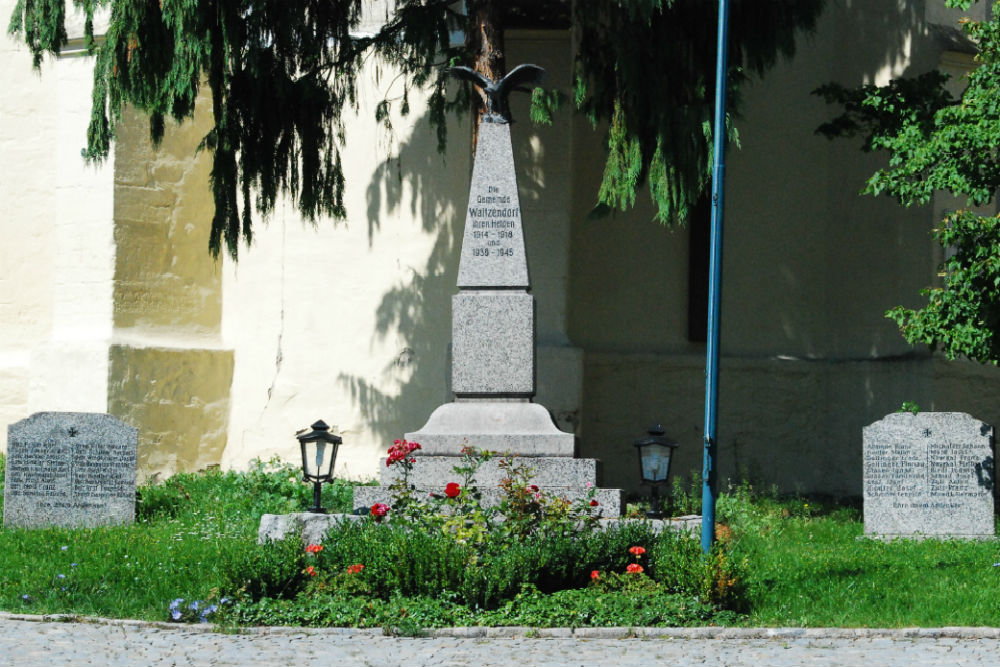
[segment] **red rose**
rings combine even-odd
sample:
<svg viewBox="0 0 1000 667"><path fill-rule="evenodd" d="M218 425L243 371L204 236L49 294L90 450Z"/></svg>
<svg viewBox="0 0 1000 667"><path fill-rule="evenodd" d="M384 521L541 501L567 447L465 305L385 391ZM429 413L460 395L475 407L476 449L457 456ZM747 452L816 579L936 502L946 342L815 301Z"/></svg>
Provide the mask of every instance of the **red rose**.
<svg viewBox="0 0 1000 667"><path fill-rule="evenodd" d="M309 544L305 549L306 552L315 554L323 550L323 546L316 544Z"/></svg>
<svg viewBox="0 0 1000 667"><path fill-rule="evenodd" d="M636 556L642 555L646 553L646 549L641 546L633 546L629 548L629 553Z"/></svg>
<svg viewBox="0 0 1000 667"><path fill-rule="evenodd" d="M638 564L629 564L626 569L626 572L630 574L640 574L645 570L642 566Z"/></svg>
<svg viewBox="0 0 1000 667"><path fill-rule="evenodd" d="M592 499L589 504L591 507L595 507L599 505L599 503L596 499Z"/></svg>
<svg viewBox="0 0 1000 667"><path fill-rule="evenodd" d="M535 484L533 484L529 487L532 492L537 492L539 491L539 487Z"/></svg>
<svg viewBox="0 0 1000 667"><path fill-rule="evenodd" d="M370 509L371 515L375 517L376 521L379 521L386 516L390 508L389 506L383 503L375 503Z"/></svg>
<svg viewBox="0 0 1000 667"><path fill-rule="evenodd" d="M313 566L310 566L306 568L305 572L311 576L316 576L317 572Z"/></svg>
<svg viewBox="0 0 1000 667"><path fill-rule="evenodd" d="M410 463L414 463L416 460L407 458L410 453L422 447L418 443L397 439L389 449L386 461L387 468L393 464L401 461Z"/></svg>
<svg viewBox="0 0 1000 667"><path fill-rule="evenodd" d="M598 570L593 570L590 575L591 580L597 580L600 578L600 574Z"/></svg>
<svg viewBox="0 0 1000 667"><path fill-rule="evenodd" d="M355 564L347 567L347 574L358 574L364 569L364 565L359 563L360 564Z"/></svg>
<svg viewBox="0 0 1000 667"><path fill-rule="evenodd" d="M446 484L445 491L445 495L449 498L456 498L461 493L461 488L459 484L454 482Z"/></svg>

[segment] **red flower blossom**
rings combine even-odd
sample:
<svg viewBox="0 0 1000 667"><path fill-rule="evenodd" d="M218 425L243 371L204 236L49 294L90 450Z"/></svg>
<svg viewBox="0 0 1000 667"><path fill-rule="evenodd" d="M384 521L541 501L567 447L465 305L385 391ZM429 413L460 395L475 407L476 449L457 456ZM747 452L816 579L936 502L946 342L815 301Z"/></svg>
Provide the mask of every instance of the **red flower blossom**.
<svg viewBox="0 0 1000 667"><path fill-rule="evenodd" d="M642 555L646 553L646 549L641 546L633 546L629 548L629 552L633 555L638 556Z"/></svg>
<svg viewBox="0 0 1000 667"><path fill-rule="evenodd" d="M359 564L355 564L348 566L346 570L348 574L357 574L361 572L364 568L363 564L357 563Z"/></svg>
<svg viewBox="0 0 1000 667"><path fill-rule="evenodd" d="M385 517L390 509L390 507L383 503L375 503L370 509L370 514L374 517L376 521L381 521L381 519Z"/></svg>
<svg viewBox="0 0 1000 667"><path fill-rule="evenodd" d="M599 503L596 499L592 499L589 504L591 507L595 507L599 505Z"/></svg>
<svg viewBox="0 0 1000 667"><path fill-rule="evenodd" d="M316 576L317 572L313 566L310 566L306 568L305 572L311 576Z"/></svg>
<svg viewBox="0 0 1000 667"><path fill-rule="evenodd" d="M538 485L534 484L533 484L529 487L532 492L537 492L540 490L539 489Z"/></svg>
<svg viewBox="0 0 1000 667"><path fill-rule="evenodd" d="M446 484L445 491L445 495L449 498L456 498L461 493L461 488L459 484L454 482Z"/></svg>
<svg viewBox="0 0 1000 667"><path fill-rule="evenodd" d="M323 550L323 546L316 544L311 544L305 547L306 553L311 553L315 554Z"/></svg>
<svg viewBox="0 0 1000 667"><path fill-rule="evenodd" d="M386 461L386 467L390 466L395 463L402 461L406 461L410 463L415 462L415 459L408 459L409 454L422 447L417 443L396 439L394 443L388 450L388 455Z"/></svg>
<svg viewBox="0 0 1000 667"><path fill-rule="evenodd" d="M597 580L600 578L600 574L598 570L593 570L590 574L591 581L592 580Z"/></svg>
<svg viewBox="0 0 1000 667"><path fill-rule="evenodd" d="M629 564L626 568L626 572L630 574L640 574L645 570L642 566L638 564Z"/></svg>

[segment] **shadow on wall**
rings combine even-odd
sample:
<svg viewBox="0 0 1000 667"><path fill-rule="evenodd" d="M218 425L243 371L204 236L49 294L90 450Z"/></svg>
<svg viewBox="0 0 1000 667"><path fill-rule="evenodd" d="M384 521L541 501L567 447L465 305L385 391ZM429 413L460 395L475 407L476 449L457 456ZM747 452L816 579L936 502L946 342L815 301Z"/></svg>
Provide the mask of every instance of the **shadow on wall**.
<svg viewBox="0 0 1000 667"><path fill-rule="evenodd" d="M829 80L849 86L900 76L912 76L936 66L945 45L926 10L939 0L828 0L814 36L800 38L794 59L781 64L743 92L747 112L739 122L743 149L730 151L727 182L719 468L723 478L745 474L792 491L861 492L861 428L899 407L903 399L923 404L938 393L929 357L922 351L913 355L883 315L886 309L913 297L933 278L930 209L906 211L890 201L859 197L858 192L881 158L861 153L858 140L834 142L813 135L817 126L837 113L809 92ZM621 321L624 304L667 332L680 330L671 322L685 312L684 289L660 290L671 299L655 303L635 285L633 266L664 266L662 247L656 240L665 230L645 230L649 243L632 242L627 255L607 246L614 222L592 222L575 217L571 307L587 316L574 318L570 337L585 349L586 362L581 454L605 460L605 485L636 489L635 463L623 452L638 430L658 419L681 444L675 473L700 468L705 353L683 338L650 340L639 328L621 327L593 332L591 321ZM602 267L600 279L586 278L596 265Z"/></svg>
<svg viewBox="0 0 1000 667"><path fill-rule="evenodd" d="M408 139L400 142L396 158L382 163L367 190L369 242L389 242L413 231L405 230L398 237L380 221L385 212L407 211L434 240L423 266L412 266L409 278L384 294L376 312L374 344L397 338L401 353L374 379L343 373L338 376L371 429L387 444L407 432L419 430L436 407L453 399L450 388L451 297L457 293L457 272L470 185L472 161L468 115L449 123L447 153L438 154L435 131L426 114L417 121ZM564 163L552 171L563 171L571 116L562 112L552 127L538 127L529 122L529 95L518 94L511 96L513 146L520 199L525 225L525 244L536 307L537 338L545 344L565 345L566 257L568 242L565 217L568 189L554 186L545 168L561 156ZM531 39L508 38L508 57L511 62L542 62L553 69L549 84L569 87L559 66L569 53L569 38L563 31L540 31Z"/></svg>
<svg viewBox="0 0 1000 667"><path fill-rule="evenodd" d="M338 381L347 388L365 420L386 444L421 425L435 406L448 400L447 354L451 333L451 297L455 290L464 219L462 212L468 189L467 126L463 123L449 126L449 151L443 155L438 152L435 131L425 114L415 125L408 139L400 143L396 157L385 161L373 177L367 191L369 242L380 232L384 243L395 237L391 230L382 229L380 212L394 212L408 206L412 218L421 221L423 233L435 236L432 248L423 267L412 266L409 280L398 284L383 296L376 314L376 340L395 335L401 339L401 352L382 371L382 377L376 381L345 373L339 374ZM390 392L380 388L394 385L397 390Z"/></svg>

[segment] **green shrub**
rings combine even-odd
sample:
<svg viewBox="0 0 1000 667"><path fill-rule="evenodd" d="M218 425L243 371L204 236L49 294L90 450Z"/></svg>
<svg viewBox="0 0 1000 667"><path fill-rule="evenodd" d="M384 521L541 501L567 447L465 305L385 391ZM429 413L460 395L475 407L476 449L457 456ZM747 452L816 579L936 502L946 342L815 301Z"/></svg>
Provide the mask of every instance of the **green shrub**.
<svg viewBox="0 0 1000 667"><path fill-rule="evenodd" d="M546 594L527 584L515 598L495 611L482 614L479 620L483 625L525 625L535 627L625 626L679 626L703 624L717 615L712 605L703 604L692 598L668 593L654 587L639 591L598 592L593 589L572 589Z"/></svg>
<svg viewBox="0 0 1000 667"><path fill-rule="evenodd" d="M305 589L309 578L303 574L306 567L306 554L302 548L301 535L292 532L284 540L267 542L254 548L236 551L225 557L220 578L220 591L223 596L259 600L264 598L283 599L293 598Z"/></svg>
<svg viewBox="0 0 1000 667"><path fill-rule="evenodd" d="M350 565L361 564L365 568L360 574L373 596L386 600L394 595L415 596L436 594L445 591L458 591L472 556L470 548L442 534L411 530L405 527L364 522L356 525L343 525L329 534L325 542L329 547L320 554L318 567L333 574L345 571Z"/></svg>
<svg viewBox="0 0 1000 667"><path fill-rule="evenodd" d="M312 485L301 482L301 469L274 458L268 462L254 460L247 472L221 471L216 467L197 473L177 473L161 483L141 485L137 490L136 516L138 520L152 520L176 518L194 508L211 509L251 522L259 520L260 515L266 513L282 514L300 511L312 505ZM322 499L324 507L334 512L350 512L353 505L353 483L336 479L332 484L323 484Z"/></svg>

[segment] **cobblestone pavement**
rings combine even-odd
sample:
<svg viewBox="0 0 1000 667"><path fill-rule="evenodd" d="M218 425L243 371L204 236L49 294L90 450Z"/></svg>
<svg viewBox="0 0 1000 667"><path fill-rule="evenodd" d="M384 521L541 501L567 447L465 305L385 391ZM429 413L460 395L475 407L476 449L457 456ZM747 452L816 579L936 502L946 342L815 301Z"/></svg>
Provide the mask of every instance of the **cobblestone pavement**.
<svg viewBox="0 0 1000 667"><path fill-rule="evenodd" d="M779 667L804 665L905 667L1000 666L1000 631L992 628L970 628L893 630L785 629L604 629L531 631L524 629L450 629L429 638L393 638L370 630L261 628L245 634L222 634L204 627L98 620L83 622L52 621L7 614L0 616L0 666L181 666L301 665L441 667L511 665L547 667L605 665L625 667L663 665L739 666L746 665Z"/></svg>

